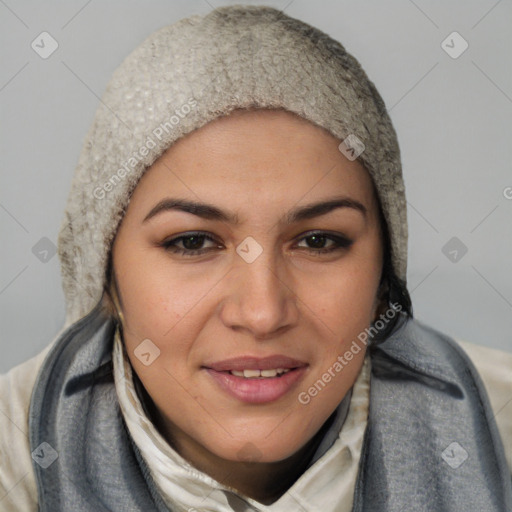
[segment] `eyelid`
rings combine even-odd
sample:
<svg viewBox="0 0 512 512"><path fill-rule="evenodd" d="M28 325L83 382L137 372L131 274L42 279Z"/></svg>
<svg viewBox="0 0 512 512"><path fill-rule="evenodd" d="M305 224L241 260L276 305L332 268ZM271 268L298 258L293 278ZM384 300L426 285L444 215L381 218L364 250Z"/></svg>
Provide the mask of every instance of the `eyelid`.
<svg viewBox="0 0 512 512"><path fill-rule="evenodd" d="M347 236L341 233L328 230L314 229L315 230L310 230L302 233L295 238L301 240L301 239L316 235L325 235L326 237L330 237L335 238L346 241L348 243L353 243L353 240Z"/></svg>
<svg viewBox="0 0 512 512"><path fill-rule="evenodd" d="M173 236L165 239L157 245L162 246L167 246L171 244L171 242L175 242L186 238L195 236L199 237L203 237L208 240L215 243L220 244L220 242L209 233L201 231L186 231L186 232L179 234Z"/></svg>

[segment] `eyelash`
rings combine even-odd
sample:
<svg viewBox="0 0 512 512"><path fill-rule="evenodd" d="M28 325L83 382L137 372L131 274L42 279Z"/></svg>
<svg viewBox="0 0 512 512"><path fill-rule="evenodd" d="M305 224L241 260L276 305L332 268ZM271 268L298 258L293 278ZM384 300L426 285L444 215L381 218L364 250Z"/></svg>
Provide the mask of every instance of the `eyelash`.
<svg viewBox="0 0 512 512"><path fill-rule="evenodd" d="M214 247L202 249L191 250L179 248L175 244L179 241L188 238L196 237L216 242L216 240L207 234L200 232L191 232L184 235L165 241L160 244L165 250L189 257L204 254L209 251L215 249ZM348 248L352 245L353 241L339 235L335 235L320 231L316 231L314 232L309 232L298 241L301 241L316 236L322 238L330 239L336 243L336 245L330 248L322 248L318 249L310 248L305 249L316 255L330 253L339 250Z"/></svg>

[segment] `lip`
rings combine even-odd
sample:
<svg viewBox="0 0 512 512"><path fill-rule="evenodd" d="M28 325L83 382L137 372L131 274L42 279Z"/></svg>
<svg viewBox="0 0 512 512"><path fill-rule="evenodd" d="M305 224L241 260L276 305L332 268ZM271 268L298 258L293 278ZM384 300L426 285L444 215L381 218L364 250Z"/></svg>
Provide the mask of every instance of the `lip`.
<svg viewBox="0 0 512 512"><path fill-rule="evenodd" d="M277 355L264 358L246 357L238 357L206 365L202 368L211 376L220 389L232 397L244 403L257 404L262 404L276 401L293 390L305 375L308 367L307 363L281 355ZM277 368L290 369L279 377L263 378L248 378L240 377L230 374L231 370L257 369L264 370Z"/></svg>
<svg viewBox="0 0 512 512"><path fill-rule="evenodd" d="M208 363L203 365L205 368L213 370L217 372L236 371L241 371L245 369L259 370L278 369L276 368L290 369L299 368L307 366L305 362L282 355L267 356L269 357L260 358L249 356L238 357L216 362Z"/></svg>

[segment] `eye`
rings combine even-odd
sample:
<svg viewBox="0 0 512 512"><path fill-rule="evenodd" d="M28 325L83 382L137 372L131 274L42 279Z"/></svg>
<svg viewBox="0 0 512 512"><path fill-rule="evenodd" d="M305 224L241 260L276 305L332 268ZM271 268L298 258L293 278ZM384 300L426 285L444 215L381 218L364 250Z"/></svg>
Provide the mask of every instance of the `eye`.
<svg viewBox="0 0 512 512"><path fill-rule="evenodd" d="M221 249L224 247L208 234L200 232L190 232L163 242L160 245L166 250L189 257L203 254L216 249ZM298 247L316 255L328 253L348 248L354 242L344 237L324 232L319 231L317 232L311 232L299 239L301 241L305 241L310 247ZM211 242L210 247L204 247L205 242ZM332 242L329 246L325 247L325 242Z"/></svg>
<svg viewBox="0 0 512 512"><path fill-rule="evenodd" d="M213 242L216 247L220 248L218 242L210 236L204 233L198 232L191 232L184 235L163 242L161 246L172 252L189 256L204 254L212 249L212 247L208 248L202 248L203 244L207 241ZM179 247L178 244L182 244L183 247Z"/></svg>
<svg viewBox="0 0 512 512"><path fill-rule="evenodd" d="M345 249L351 246L353 242L345 237L325 232L318 231L316 232L311 232L299 239L314 247L312 248L306 247L307 251L318 254L330 253L338 250ZM327 241L333 242L329 246L325 247Z"/></svg>

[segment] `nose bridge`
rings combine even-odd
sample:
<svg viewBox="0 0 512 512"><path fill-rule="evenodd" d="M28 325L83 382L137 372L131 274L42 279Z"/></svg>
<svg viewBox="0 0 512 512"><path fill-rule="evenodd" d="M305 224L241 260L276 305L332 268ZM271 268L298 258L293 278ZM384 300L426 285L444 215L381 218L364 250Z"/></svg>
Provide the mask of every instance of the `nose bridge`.
<svg viewBox="0 0 512 512"><path fill-rule="evenodd" d="M252 239L246 240L237 247L237 253L234 263L235 267L234 277L235 283L231 291L229 315L225 320L233 326L243 327L251 331L254 337L265 337L288 324L292 323L296 317L293 313L295 297L289 286L285 284L286 270L280 258L272 248L269 242L265 246Z"/></svg>

